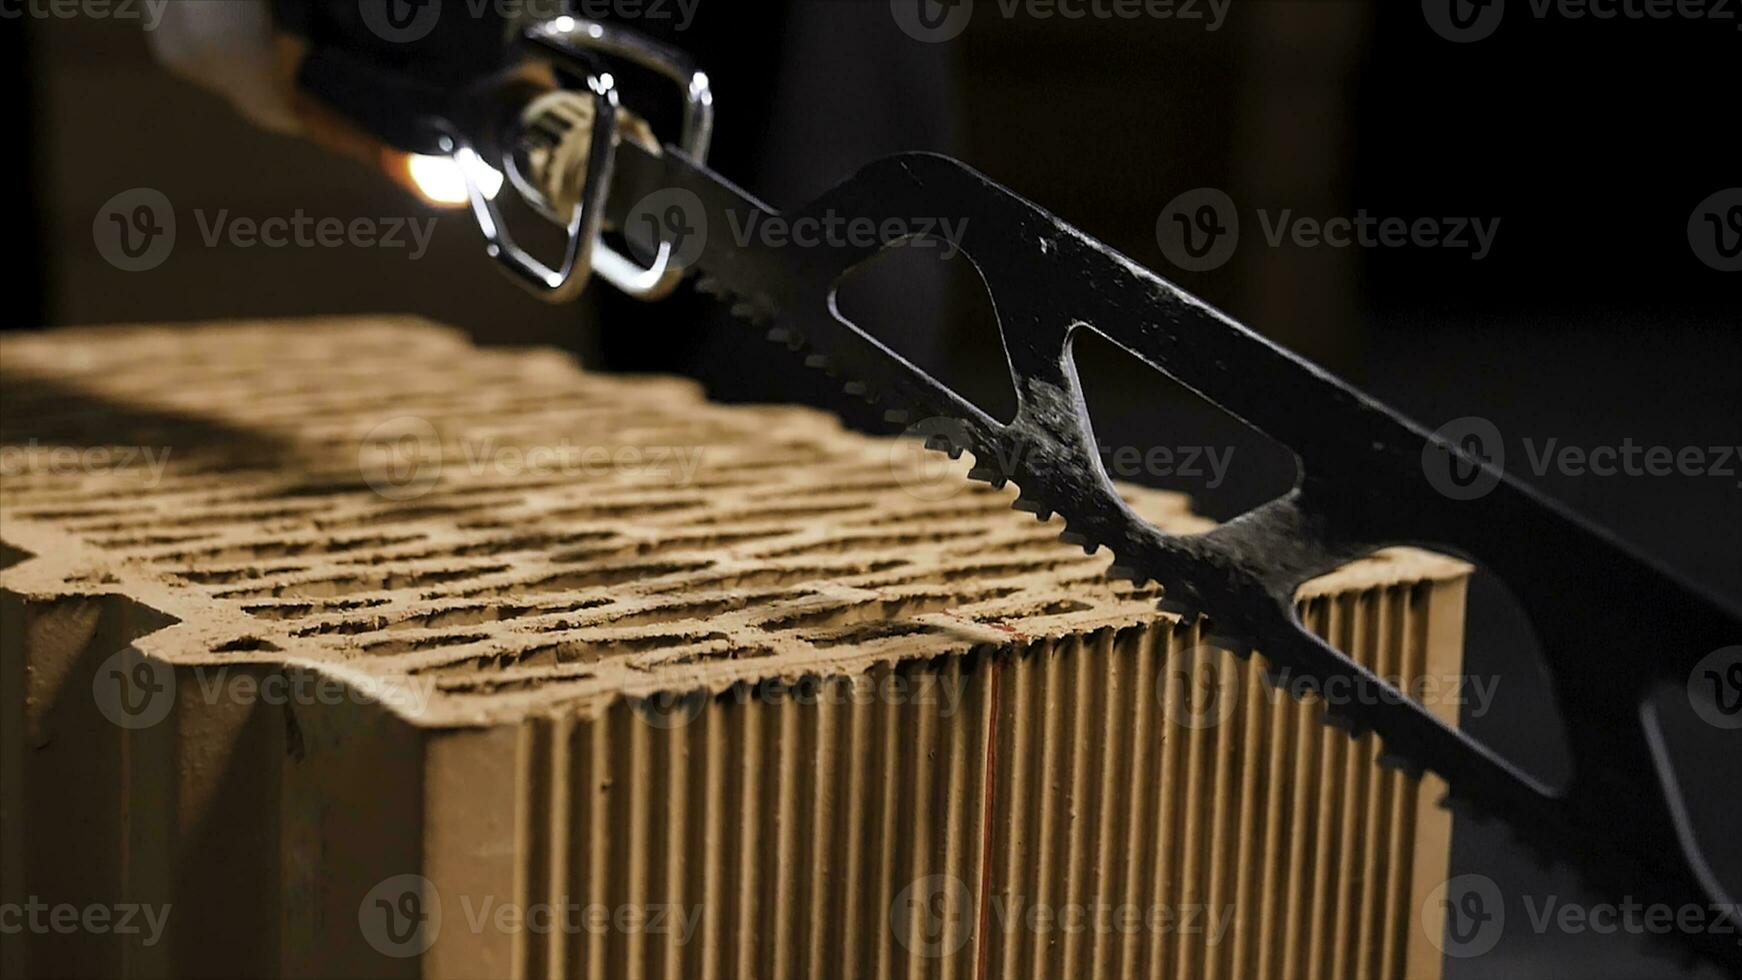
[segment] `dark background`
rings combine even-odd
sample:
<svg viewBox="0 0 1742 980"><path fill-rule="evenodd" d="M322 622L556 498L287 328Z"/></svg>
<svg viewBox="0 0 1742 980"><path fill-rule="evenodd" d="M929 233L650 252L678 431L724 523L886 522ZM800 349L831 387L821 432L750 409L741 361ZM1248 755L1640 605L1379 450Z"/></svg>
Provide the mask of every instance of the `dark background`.
<svg viewBox="0 0 1742 980"><path fill-rule="evenodd" d="M949 151L1272 337L1316 359L1432 427L1466 414L1493 419L1517 459L1527 438L1582 446L1742 444L1742 277L1703 265L1688 242L1688 216L1713 191L1742 185L1735 102L1742 41L1737 22L1537 19L1517 0L1492 38L1455 45L1431 31L1418 2L1236 2L1219 31L1188 21L1004 18L985 0L964 36L946 45L924 45L901 34L882 0L796 4L701 0L697 24L677 37L711 71L720 102L717 168L775 204L798 203L878 153L919 148ZM571 348L598 369L677 370L701 377L721 399L832 402L828 386L690 297L652 308L598 296L577 308L541 307L491 269L465 214L443 216L424 259L373 249L236 250L200 247L190 214L196 207L245 215L426 215L383 178L308 145L250 128L221 101L155 69L135 23L28 19L3 22L10 152L1 156L13 211L4 316L9 327L411 310L463 327L484 343L545 343ZM1742 601L1742 493L1735 478L1521 475L1733 602ZM1288 459L1213 410L1102 367L1110 381L1092 398L1099 436L1127 445L1230 446L1237 452L1227 485L1165 478L1223 518L1287 486ZM1494 249L1482 262L1448 249L1269 248L1253 213L1260 208L1304 214L1500 218ZM1495 714L1466 724L1529 768L1556 773L1552 711L1518 668L1531 654L1489 586L1482 584L1471 630L1470 671L1507 673ZM1494 955L1449 964L1450 976L1675 976L1625 937L1540 937L1512 927ZM965 296L928 280L888 329L946 376L997 377L995 354ZM131 275L108 266L93 247L92 219L114 193L142 185L166 192L184 223L176 254L157 271ZM1207 274L1175 270L1156 243L1156 217L1176 194L1205 185L1224 189L1240 205L1243 241L1230 264ZM1739 885L1737 745L1692 725L1688 758L1727 764L1693 780L1701 829L1722 872ZM1497 828L1459 825L1454 868L1490 874L1510 894L1575 896L1570 876L1536 871Z"/></svg>

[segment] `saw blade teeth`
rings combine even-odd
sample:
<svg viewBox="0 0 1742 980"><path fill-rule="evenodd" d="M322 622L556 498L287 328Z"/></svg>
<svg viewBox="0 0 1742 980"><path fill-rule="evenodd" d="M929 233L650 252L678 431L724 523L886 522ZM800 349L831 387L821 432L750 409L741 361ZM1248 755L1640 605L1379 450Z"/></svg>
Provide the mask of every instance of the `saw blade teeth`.
<svg viewBox="0 0 1742 980"><path fill-rule="evenodd" d="M1196 612L1195 608L1183 600L1165 595L1157 603L1157 607L1163 612L1178 616L1185 620L1195 618Z"/></svg>
<svg viewBox="0 0 1742 980"><path fill-rule="evenodd" d="M1351 740L1359 739L1366 732L1358 719L1351 714L1342 711L1328 710L1324 713L1323 721L1326 726L1340 731Z"/></svg>
<svg viewBox="0 0 1742 980"><path fill-rule="evenodd" d="M1388 751L1383 750L1376 756L1376 762L1381 767L1402 773L1412 780L1420 780L1423 770L1406 756Z"/></svg>
<svg viewBox="0 0 1742 980"><path fill-rule="evenodd" d="M948 434L933 434L926 437L924 443L925 448L931 451L947 454L951 459L959 459L964 451L964 447L958 444Z"/></svg>
<svg viewBox="0 0 1742 980"><path fill-rule="evenodd" d="M1001 489L1007 484L1007 480L996 467L976 465L968 473L969 478L986 483L996 489Z"/></svg>
<svg viewBox="0 0 1742 980"><path fill-rule="evenodd" d="M1059 540L1064 543L1082 548L1086 555L1093 555L1099 550L1100 545L1092 541L1085 535L1079 532L1067 528L1059 534Z"/></svg>
<svg viewBox="0 0 1742 980"><path fill-rule="evenodd" d="M1031 498L1019 496L1012 504L1012 509L1033 514L1037 520L1044 523L1051 518L1053 511L1045 504Z"/></svg>
<svg viewBox="0 0 1742 980"><path fill-rule="evenodd" d="M1450 812L1456 816L1478 824L1485 824L1490 822L1492 815L1482 808L1469 797L1463 796L1452 790L1448 790L1437 802L1438 806Z"/></svg>
<svg viewBox="0 0 1742 980"><path fill-rule="evenodd" d="M1164 593L1164 597L1156 602L1156 608L1165 614L1175 617L1180 627L1190 628L1196 624L1201 612L1194 606L1186 602L1167 599Z"/></svg>

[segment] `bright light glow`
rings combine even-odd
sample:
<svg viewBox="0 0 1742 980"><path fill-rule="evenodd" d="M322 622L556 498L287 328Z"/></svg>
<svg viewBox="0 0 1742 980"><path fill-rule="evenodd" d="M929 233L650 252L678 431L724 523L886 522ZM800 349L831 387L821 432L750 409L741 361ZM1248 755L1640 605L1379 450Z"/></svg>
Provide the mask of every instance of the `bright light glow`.
<svg viewBox="0 0 1742 980"><path fill-rule="evenodd" d="M465 177L460 164L451 157L423 155L412 155L409 161L409 172L420 193L434 203L448 205L462 205L468 203L469 198ZM480 162L477 167L478 182L486 197L494 200L504 184L504 174Z"/></svg>

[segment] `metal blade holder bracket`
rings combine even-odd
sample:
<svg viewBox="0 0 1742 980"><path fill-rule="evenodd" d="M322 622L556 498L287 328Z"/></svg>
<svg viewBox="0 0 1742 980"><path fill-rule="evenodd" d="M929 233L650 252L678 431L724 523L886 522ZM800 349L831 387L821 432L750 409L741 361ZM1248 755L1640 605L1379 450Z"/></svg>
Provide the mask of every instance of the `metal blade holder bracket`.
<svg viewBox="0 0 1742 980"><path fill-rule="evenodd" d="M625 294L650 302L670 295L686 273L668 240L654 242L652 263L644 266L603 240L604 218L618 146L633 118L621 105L614 76L600 64L601 58L619 58L667 77L679 88L684 101L682 131L675 148L698 164L705 163L713 134L714 106L710 80L684 52L628 30L581 18L565 16L533 24L522 33L521 42L531 56L548 64L560 78L579 82L583 88L559 89L524 106L512 147L496 167L486 160L454 125L443 125L443 149L452 156L465 178L471 208L486 242L486 253L535 296L555 305L572 301L582 293L595 272ZM531 208L567 231L562 265L553 269L514 242L492 193L485 190L492 170L504 175Z"/></svg>

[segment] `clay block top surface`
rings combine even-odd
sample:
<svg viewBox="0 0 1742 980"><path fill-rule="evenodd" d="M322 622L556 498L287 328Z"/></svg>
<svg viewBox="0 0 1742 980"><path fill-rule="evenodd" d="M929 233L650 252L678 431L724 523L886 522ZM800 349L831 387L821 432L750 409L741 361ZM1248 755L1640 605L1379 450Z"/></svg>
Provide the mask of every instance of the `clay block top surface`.
<svg viewBox="0 0 1742 980"><path fill-rule="evenodd" d="M288 663L379 691L407 715L433 725L486 723L556 706L591 708L615 697L725 687L735 681L861 671L870 664L1160 620L1156 589L1105 579L1107 560L1058 543L1059 526L1010 512L1014 493L963 480L966 467L908 441L861 437L807 408L714 406L688 381L589 375L557 351L476 349L455 332L415 320L380 317L218 325L71 329L0 341L0 568L0 587L29 595L122 594L177 620L136 645L173 663ZM1312 583L1314 593L1460 577L1467 565L1416 551L1393 550ZM1130 489L1131 505L1163 529L1186 532L1208 528L1179 495Z"/></svg>

